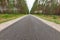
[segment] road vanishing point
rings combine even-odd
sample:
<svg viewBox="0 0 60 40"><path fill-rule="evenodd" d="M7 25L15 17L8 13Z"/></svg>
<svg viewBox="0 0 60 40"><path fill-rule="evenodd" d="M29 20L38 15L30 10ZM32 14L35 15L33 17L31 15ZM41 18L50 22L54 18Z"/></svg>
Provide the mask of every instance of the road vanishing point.
<svg viewBox="0 0 60 40"><path fill-rule="evenodd" d="M17 22L13 24L7 28L0 32L0 40L60 40L60 32L56 30L48 25L44 23L40 20L36 18L31 15L29 15L25 17Z"/></svg>

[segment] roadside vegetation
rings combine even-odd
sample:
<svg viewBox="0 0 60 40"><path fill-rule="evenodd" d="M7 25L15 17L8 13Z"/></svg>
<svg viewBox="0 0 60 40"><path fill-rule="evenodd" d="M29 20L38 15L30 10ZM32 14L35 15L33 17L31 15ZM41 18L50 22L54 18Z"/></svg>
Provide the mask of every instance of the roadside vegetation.
<svg viewBox="0 0 60 40"><path fill-rule="evenodd" d="M15 19L24 15L28 13L29 13L28 7L27 6L25 0L0 0L0 23L2 23L10 20Z"/></svg>
<svg viewBox="0 0 60 40"><path fill-rule="evenodd" d="M60 4L59 0L35 0L35 2L32 8L31 13L32 14L36 15L37 16L46 20L54 22L58 24L60 24Z"/></svg>
<svg viewBox="0 0 60 40"><path fill-rule="evenodd" d="M9 14L5 13L7 14L0 14L0 23L1 23L11 20L18 18L25 15L26 14L22 14L16 13L18 14L11 13L13 14Z"/></svg>
<svg viewBox="0 0 60 40"><path fill-rule="evenodd" d="M60 24L60 16L58 15L49 15L37 14L33 14L35 15L46 20L57 23L58 24Z"/></svg>

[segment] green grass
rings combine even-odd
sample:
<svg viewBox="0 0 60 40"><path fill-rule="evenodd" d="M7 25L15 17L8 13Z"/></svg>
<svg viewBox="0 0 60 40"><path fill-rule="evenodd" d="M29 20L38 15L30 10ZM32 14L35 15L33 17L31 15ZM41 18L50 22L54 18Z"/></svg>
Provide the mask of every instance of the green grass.
<svg viewBox="0 0 60 40"><path fill-rule="evenodd" d="M24 15L26 14L17 14L19 13L15 14L11 13L13 14L0 14L0 23L1 23L11 20L15 19Z"/></svg>
<svg viewBox="0 0 60 40"><path fill-rule="evenodd" d="M49 15L37 14L33 14L35 15L46 20L57 23L58 24L60 24L60 16L56 15Z"/></svg>

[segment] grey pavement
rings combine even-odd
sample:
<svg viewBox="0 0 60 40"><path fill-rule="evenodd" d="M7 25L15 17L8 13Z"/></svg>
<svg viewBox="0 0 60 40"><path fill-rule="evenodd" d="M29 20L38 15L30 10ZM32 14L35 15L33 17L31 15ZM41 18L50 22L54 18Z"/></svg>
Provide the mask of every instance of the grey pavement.
<svg viewBox="0 0 60 40"><path fill-rule="evenodd" d="M0 32L0 40L60 40L60 32L56 30L44 23L38 19L30 15L29 15L25 17L12 25Z"/></svg>

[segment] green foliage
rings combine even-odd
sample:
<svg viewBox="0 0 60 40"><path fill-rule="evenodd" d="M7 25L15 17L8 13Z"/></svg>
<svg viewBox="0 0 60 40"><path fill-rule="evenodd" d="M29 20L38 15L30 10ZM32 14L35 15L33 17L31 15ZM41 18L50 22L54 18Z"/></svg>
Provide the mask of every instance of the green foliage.
<svg viewBox="0 0 60 40"><path fill-rule="evenodd" d="M5 18L10 17L8 16L10 15L6 14L1 17Z"/></svg>
<svg viewBox="0 0 60 40"><path fill-rule="evenodd" d="M57 19L57 16L53 15L53 19Z"/></svg>
<svg viewBox="0 0 60 40"><path fill-rule="evenodd" d="M38 4L37 5L38 1L36 0L35 1L32 8L30 12L31 13L33 14L35 10L36 12L37 8Z"/></svg>
<svg viewBox="0 0 60 40"><path fill-rule="evenodd" d="M7 6L6 4L2 5L4 1L5 3L5 0L4 0L2 1L0 6L4 7L5 5L6 7L8 12L11 13L17 11L15 12L25 13L29 13L29 11L26 3L25 0L17 0L17 4L14 4L14 1L16 0L10 0L7 2L8 4ZM14 8L19 9L17 10L13 10ZM0 0L0 1L1 1L2 0ZM11 9L11 10L10 11L10 9ZM3 12L4 12L4 11L3 10Z"/></svg>
<svg viewBox="0 0 60 40"><path fill-rule="evenodd" d="M36 0L31 11L32 14L34 11L39 11L42 10L42 13L47 14L52 14L50 13L54 14L57 13L55 14L59 14L54 11L55 10L56 10L58 6L58 4L57 0L49 0L51 1L47 0L41 0L39 1L43 3L41 5L40 3L39 5L38 0ZM39 13L40 12L38 12L38 13Z"/></svg>
<svg viewBox="0 0 60 40"><path fill-rule="evenodd" d="M47 15L39 14L41 15L37 14L33 14L35 15L46 20L57 23L58 24L60 24L60 16L56 15Z"/></svg>
<svg viewBox="0 0 60 40"><path fill-rule="evenodd" d="M16 13L18 14L12 14L14 13L10 14L6 13L7 14L0 14L0 23L5 22L10 20L15 19L24 15L26 14Z"/></svg>

